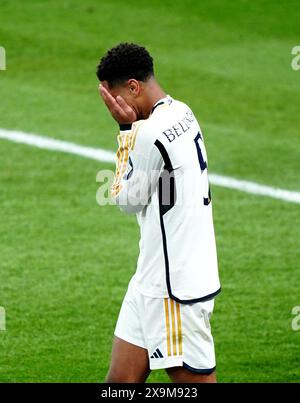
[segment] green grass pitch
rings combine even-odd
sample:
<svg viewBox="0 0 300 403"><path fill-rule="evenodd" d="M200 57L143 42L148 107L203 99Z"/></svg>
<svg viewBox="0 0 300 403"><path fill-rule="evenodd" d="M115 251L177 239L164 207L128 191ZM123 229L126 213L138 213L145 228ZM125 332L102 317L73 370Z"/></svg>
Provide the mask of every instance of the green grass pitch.
<svg viewBox="0 0 300 403"><path fill-rule="evenodd" d="M209 171L292 190L300 190L299 162L300 158L299 117L300 93L300 73L291 69L291 48L300 44L300 9L297 1L274 1L174 0L82 1L0 0L0 45L7 49L7 71L0 71L0 127L26 131L111 150L116 148L117 127L99 100L95 67L104 51L121 41L134 41L145 45L154 56L158 81L169 94L189 104L202 124L208 152ZM74 156L41 150L0 140L0 305L6 308L8 330L0 332L0 382L7 382L102 382L108 368L114 327L129 279L134 272L138 251L138 230L135 217L122 215L115 206L98 207L95 197L98 186L95 179L98 170L114 166ZM222 382L300 381L300 332L291 330L292 308L300 303L299 263L300 259L299 205L212 186L215 226L223 291L217 299L212 324L217 356L218 380ZM164 371L153 371L148 382L168 382Z"/></svg>

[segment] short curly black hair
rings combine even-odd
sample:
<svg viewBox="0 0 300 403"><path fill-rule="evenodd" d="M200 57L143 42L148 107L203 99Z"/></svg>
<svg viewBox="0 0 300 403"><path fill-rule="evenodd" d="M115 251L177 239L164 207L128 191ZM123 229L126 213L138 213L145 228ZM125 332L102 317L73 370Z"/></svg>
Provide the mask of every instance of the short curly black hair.
<svg viewBox="0 0 300 403"><path fill-rule="evenodd" d="M152 76L154 76L153 59L146 48L133 43L120 43L120 44L110 49L101 59L96 72L97 76L100 81L107 81L110 87L120 84L129 79L134 79L145 82Z"/></svg>

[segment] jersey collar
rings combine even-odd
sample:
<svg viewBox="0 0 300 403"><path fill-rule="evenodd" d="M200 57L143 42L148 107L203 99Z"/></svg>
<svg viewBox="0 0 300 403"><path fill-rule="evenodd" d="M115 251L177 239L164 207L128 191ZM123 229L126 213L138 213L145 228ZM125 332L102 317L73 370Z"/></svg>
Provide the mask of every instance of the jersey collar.
<svg viewBox="0 0 300 403"><path fill-rule="evenodd" d="M165 104L167 105L171 105L171 104L173 100L171 96L169 95L165 96L167 97L161 99L156 102L151 111L150 116L154 111L155 109L161 105Z"/></svg>

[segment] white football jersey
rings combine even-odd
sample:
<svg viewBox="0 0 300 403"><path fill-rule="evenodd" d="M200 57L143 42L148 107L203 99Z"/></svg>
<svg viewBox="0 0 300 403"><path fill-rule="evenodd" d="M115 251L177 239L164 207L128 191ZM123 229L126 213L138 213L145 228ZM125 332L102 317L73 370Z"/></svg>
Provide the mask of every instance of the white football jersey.
<svg viewBox="0 0 300 403"><path fill-rule="evenodd" d="M135 285L142 294L155 298L169 297L180 303L192 303L211 299L220 292L220 287L212 208L207 169L208 165L203 136L199 125L190 108L185 103L172 99L169 95L155 104L148 119L135 122L131 125L120 125L121 132L118 137L119 148L117 154L117 162L115 178L111 190L112 197L124 212L136 213L141 235L139 244L140 252L134 277Z"/></svg>

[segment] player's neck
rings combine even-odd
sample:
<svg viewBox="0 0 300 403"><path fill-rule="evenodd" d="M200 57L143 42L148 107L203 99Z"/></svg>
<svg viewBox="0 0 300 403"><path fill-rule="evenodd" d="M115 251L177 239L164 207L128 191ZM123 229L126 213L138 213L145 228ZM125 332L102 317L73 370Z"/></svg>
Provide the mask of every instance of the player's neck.
<svg viewBox="0 0 300 403"><path fill-rule="evenodd" d="M146 91L146 101L143 110L143 114L144 118L148 118L150 116L153 106L160 100L166 97L167 95L161 88L155 79L156 78L150 78L145 89Z"/></svg>

